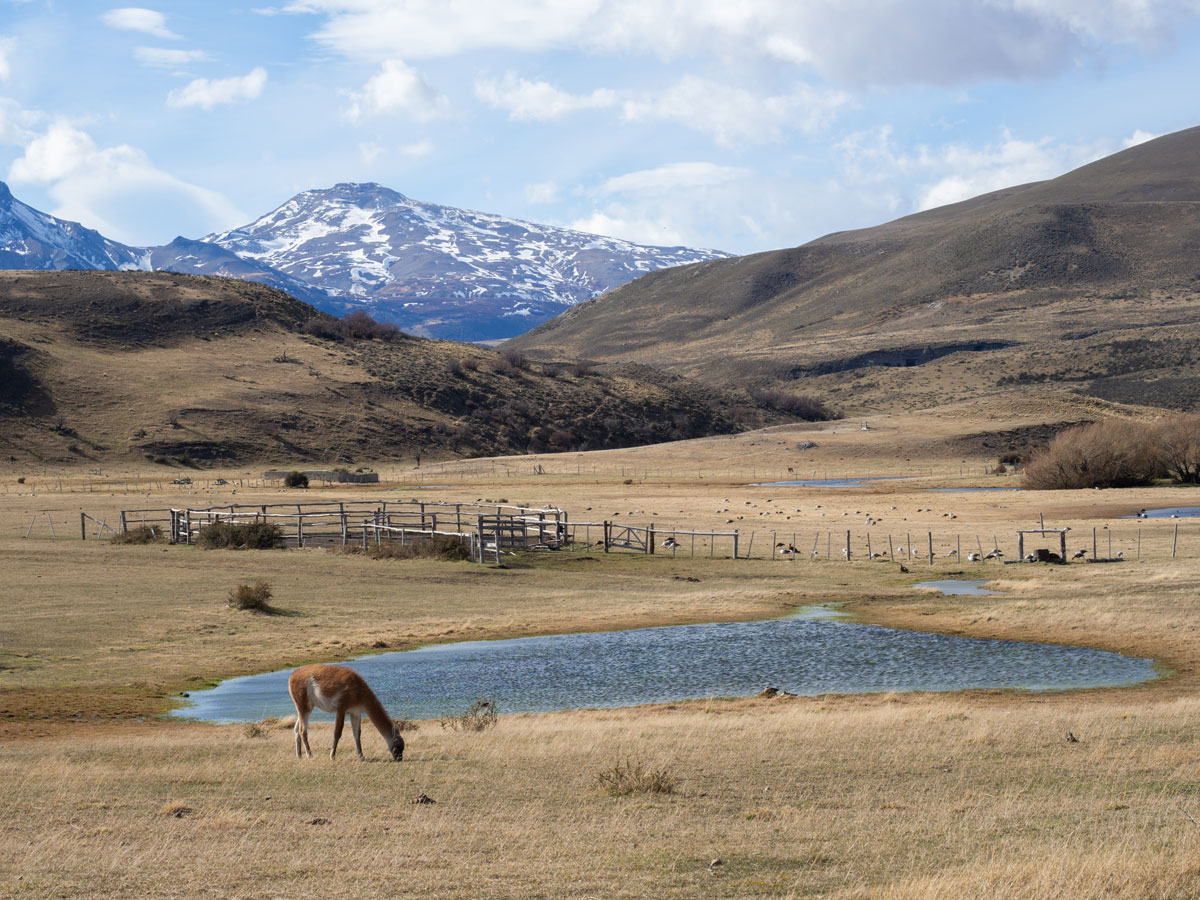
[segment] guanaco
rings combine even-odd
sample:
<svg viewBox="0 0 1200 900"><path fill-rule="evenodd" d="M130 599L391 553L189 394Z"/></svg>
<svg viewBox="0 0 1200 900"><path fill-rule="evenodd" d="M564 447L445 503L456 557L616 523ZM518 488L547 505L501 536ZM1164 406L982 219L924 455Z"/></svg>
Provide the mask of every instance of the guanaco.
<svg viewBox="0 0 1200 900"><path fill-rule="evenodd" d="M314 707L336 714L330 758L334 758L342 732L345 718L349 717L358 757L363 758L360 734L362 716L366 714L384 739L394 760L402 761L404 742L399 730L388 715L378 698L360 675L350 668L336 665L314 664L297 668L289 677L289 692L296 708L297 716L295 727L297 756L313 757L308 740L309 718Z"/></svg>

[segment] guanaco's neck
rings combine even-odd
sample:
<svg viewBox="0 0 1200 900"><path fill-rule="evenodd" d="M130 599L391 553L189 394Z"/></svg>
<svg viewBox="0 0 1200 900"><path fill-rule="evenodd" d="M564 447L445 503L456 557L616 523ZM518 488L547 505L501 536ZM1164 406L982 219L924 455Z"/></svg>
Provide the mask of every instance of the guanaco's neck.
<svg viewBox="0 0 1200 900"><path fill-rule="evenodd" d="M393 743L393 723L383 706L374 693L368 689L363 700L363 705L373 725L384 738L390 749Z"/></svg>

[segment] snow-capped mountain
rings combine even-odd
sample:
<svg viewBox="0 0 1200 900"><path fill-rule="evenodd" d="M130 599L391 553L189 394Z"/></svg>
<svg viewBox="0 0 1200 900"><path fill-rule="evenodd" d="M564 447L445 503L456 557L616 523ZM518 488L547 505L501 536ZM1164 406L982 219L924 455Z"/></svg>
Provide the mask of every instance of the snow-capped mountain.
<svg viewBox="0 0 1200 900"><path fill-rule="evenodd" d="M413 333L467 340L499 339L519 334L577 303L657 269L727 256L723 253L679 247L649 247L600 236L414 200L379 185L343 183L330 189L305 191L251 224L203 239L349 301L341 308L360 307Z"/></svg>
<svg viewBox="0 0 1200 900"><path fill-rule="evenodd" d="M525 332L575 304L657 269L730 255L714 251L644 246L609 238L487 214L414 201L376 184L339 184L330 189L306 191L251 224L197 241L180 237L161 247L134 248L108 239L86 227L41 212L13 198L6 185L0 182L0 269L101 269L158 270L246 279L276 287L335 316L358 308L415 334L471 341L499 340Z"/></svg>
<svg viewBox="0 0 1200 900"><path fill-rule="evenodd" d="M0 268L53 270L74 269L100 269L107 270L144 268L141 262L141 251L105 238L97 232L74 222L63 220L37 210L15 199L5 184L0 181Z"/></svg>

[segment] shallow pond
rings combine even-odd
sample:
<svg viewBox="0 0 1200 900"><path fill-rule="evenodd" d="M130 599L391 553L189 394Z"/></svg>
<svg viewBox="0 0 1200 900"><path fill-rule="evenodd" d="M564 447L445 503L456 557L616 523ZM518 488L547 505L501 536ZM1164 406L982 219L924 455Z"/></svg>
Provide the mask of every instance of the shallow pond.
<svg viewBox="0 0 1200 900"><path fill-rule="evenodd" d="M1033 691L1135 684L1156 677L1152 661L1097 650L1030 643L974 639L855 624L811 613L776 620L680 626L439 645L360 658L348 664L368 680L393 717L430 718L459 713L479 697L494 700L501 713L535 712L594 707L613 707L720 696L747 696L771 686L797 694L945 691L979 688L1008 688ZM294 713L287 691L288 670L228 680L210 691L192 693L188 706L172 714L218 722L251 721Z"/></svg>
<svg viewBox="0 0 1200 900"><path fill-rule="evenodd" d="M912 476L868 476L856 478L822 478L787 480L762 483L754 483L750 486L800 486L831 487L835 488L855 486L879 481L906 480Z"/></svg>
<svg viewBox="0 0 1200 900"><path fill-rule="evenodd" d="M1171 507L1173 508L1151 509L1145 510L1139 515L1124 517L1127 518L1193 518L1200 517L1200 507Z"/></svg>
<svg viewBox="0 0 1200 900"><path fill-rule="evenodd" d="M980 587L987 582L958 579L947 579L923 582L914 585L914 587L935 589L946 595L988 596L1000 593L995 591L987 590Z"/></svg>

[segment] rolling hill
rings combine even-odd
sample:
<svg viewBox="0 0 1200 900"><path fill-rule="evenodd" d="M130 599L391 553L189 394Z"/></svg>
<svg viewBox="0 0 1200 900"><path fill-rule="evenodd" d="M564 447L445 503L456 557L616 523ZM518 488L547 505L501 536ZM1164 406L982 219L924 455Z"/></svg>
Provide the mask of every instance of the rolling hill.
<svg viewBox="0 0 1200 900"><path fill-rule="evenodd" d="M1200 130L1196 127L1139 145L1051 180L1010 188L871 228L828 235L803 246L655 272L588 302L503 345L537 356L652 363L710 383L764 385L823 396L845 410L912 409L1043 385L1110 400L1186 409L1200 402Z"/></svg>
<svg viewBox="0 0 1200 900"><path fill-rule="evenodd" d="M278 290L247 281L156 272L62 271L0 271L0 465L150 459L165 465L244 462L350 462L423 455L427 458L625 446L741 430L742 426L781 418L747 408L746 398L627 364L595 368L526 363L520 356L464 344L410 337L390 328L347 331L338 321Z"/></svg>

